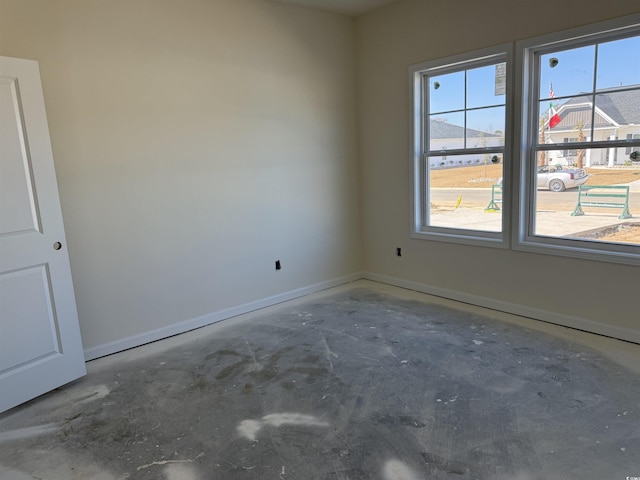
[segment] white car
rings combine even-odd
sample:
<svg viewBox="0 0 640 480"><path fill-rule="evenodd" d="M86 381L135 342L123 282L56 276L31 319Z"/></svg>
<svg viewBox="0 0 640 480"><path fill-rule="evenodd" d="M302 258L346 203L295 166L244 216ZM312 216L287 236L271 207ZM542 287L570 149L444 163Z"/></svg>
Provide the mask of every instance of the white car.
<svg viewBox="0 0 640 480"><path fill-rule="evenodd" d="M537 189L548 189L554 192L561 192L568 188L575 188L583 184L588 180L589 176L583 168L563 168L559 166L546 165L548 166L538 166L537 183Z"/></svg>
<svg viewBox="0 0 640 480"><path fill-rule="evenodd" d="M554 166L549 165L538 167L537 180L537 189L548 189L554 192L561 192L569 188L576 188L580 185L584 184L588 180L589 176L583 168L564 168L561 166ZM499 178L497 184L502 186L503 179Z"/></svg>

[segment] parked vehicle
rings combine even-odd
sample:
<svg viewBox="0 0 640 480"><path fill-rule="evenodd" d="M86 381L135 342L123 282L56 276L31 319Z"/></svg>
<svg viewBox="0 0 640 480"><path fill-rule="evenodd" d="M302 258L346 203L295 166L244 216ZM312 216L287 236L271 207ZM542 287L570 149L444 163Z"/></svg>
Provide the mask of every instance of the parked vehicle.
<svg viewBox="0 0 640 480"><path fill-rule="evenodd" d="M548 189L554 192L561 192L568 188L576 188L584 183L588 180L589 176L583 168L563 168L559 166L546 165L546 166L538 166L537 183L537 189Z"/></svg>
<svg viewBox="0 0 640 480"><path fill-rule="evenodd" d="M561 192L569 188L576 188L580 185L584 184L588 180L589 176L583 168L564 168L559 165L538 166L537 177L537 189L549 189L554 192ZM500 178L496 184L502 185L503 178Z"/></svg>

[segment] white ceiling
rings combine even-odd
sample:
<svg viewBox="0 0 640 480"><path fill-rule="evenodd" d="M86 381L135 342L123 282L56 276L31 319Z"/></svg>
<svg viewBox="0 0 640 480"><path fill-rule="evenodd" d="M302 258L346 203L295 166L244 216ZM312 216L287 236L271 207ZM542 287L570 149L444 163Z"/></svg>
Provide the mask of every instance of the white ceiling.
<svg viewBox="0 0 640 480"><path fill-rule="evenodd" d="M357 16L380 7L401 1L402 0L272 0L280 2L294 4L302 6L320 9L337 13L345 14L353 16Z"/></svg>

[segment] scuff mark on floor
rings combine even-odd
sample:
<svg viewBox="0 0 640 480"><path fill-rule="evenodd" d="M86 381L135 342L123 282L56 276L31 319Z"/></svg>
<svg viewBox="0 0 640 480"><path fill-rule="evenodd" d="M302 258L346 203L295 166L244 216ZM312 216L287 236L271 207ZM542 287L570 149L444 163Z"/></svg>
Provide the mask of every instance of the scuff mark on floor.
<svg viewBox="0 0 640 480"><path fill-rule="evenodd" d="M324 335L322 335L322 341L325 348L326 354L326 358L329 363L331 373L332 371L333 373L333 363L330 357L339 358L338 354L337 354L331 350L328 344Z"/></svg>
<svg viewBox="0 0 640 480"><path fill-rule="evenodd" d="M270 414L265 416L258 420L254 420L250 419L244 420L238 425L237 430L240 435L248 440L255 441L258 434L263 427L268 426L279 427L283 425L291 425L313 427L328 427L329 423L316 418L315 416L296 413L281 413L277 414Z"/></svg>
<svg viewBox="0 0 640 480"><path fill-rule="evenodd" d="M176 460L169 460L155 461L149 464L142 465L137 467L136 471L144 470L153 466L158 466L170 464L191 463L204 456L204 451L192 459Z"/></svg>
<svg viewBox="0 0 640 480"><path fill-rule="evenodd" d="M259 362L258 361L255 352L252 348L248 341L245 342L245 343L249 351L251 358L253 361L252 365L249 367L249 371L255 371L259 372L263 369L263 365Z"/></svg>
<svg viewBox="0 0 640 480"><path fill-rule="evenodd" d="M77 392L78 398L73 402L80 404L101 399L107 396L111 391L106 385L102 384L90 387L83 389L79 392Z"/></svg>

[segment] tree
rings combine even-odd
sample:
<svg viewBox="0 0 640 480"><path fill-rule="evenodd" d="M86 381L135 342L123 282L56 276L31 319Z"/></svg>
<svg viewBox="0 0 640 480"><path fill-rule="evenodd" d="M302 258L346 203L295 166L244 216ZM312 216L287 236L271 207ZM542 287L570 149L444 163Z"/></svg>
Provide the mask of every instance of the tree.
<svg viewBox="0 0 640 480"><path fill-rule="evenodd" d="M583 168L583 162L585 155L585 149L579 149L577 153L577 160L576 164L577 168ZM585 137L583 131L583 123L581 119L576 127L578 131L578 135L577 142L585 142Z"/></svg>
<svg viewBox="0 0 640 480"><path fill-rule="evenodd" d="M545 120L544 117L540 119L540 124L539 133L540 131L539 143L542 144L547 143L545 142L544 125ZM544 166L547 164L546 157L546 152L544 151L539 151L538 154L538 166Z"/></svg>

